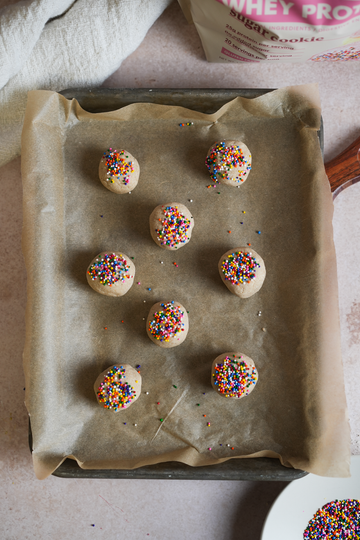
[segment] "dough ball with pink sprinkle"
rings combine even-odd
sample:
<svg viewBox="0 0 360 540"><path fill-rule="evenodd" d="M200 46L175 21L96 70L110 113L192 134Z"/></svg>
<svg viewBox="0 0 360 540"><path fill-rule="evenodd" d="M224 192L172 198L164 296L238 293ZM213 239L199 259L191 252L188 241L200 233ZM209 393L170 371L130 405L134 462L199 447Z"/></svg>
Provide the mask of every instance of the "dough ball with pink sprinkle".
<svg viewBox="0 0 360 540"><path fill-rule="evenodd" d="M205 163L212 179L216 183L220 183L237 187L243 184L246 180L250 172L252 159L250 151L243 142L235 140L225 140L214 143L208 152Z"/></svg>
<svg viewBox="0 0 360 540"><path fill-rule="evenodd" d="M125 150L116 150L110 147L103 155L100 161L99 168L99 177L102 184L109 190L118 194L123 194L132 191L137 185L140 173L140 169L138 161L128 152Z"/></svg>
<svg viewBox="0 0 360 540"><path fill-rule="evenodd" d="M192 231L194 227L194 219L190 211L185 205L178 203L171 203L160 205L155 208L151 214L149 220L151 236L156 244L164 249L173 251L177 250L189 242L191 237Z"/></svg>
<svg viewBox="0 0 360 540"><path fill-rule="evenodd" d="M258 373L253 360L249 357L239 352L228 352L220 355L214 360L212 365L211 382L213 388L217 391L220 396L232 399L240 399L248 395L253 391L258 380Z"/></svg>
<svg viewBox="0 0 360 540"><path fill-rule="evenodd" d="M265 263L259 254L254 250L249 247L240 247L228 251L222 256L218 264L219 272L222 280L228 289L234 294L242 298L248 298L260 290L265 280L266 272Z"/></svg>
<svg viewBox="0 0 360 540"><path fill-rule="evenodd" d="M109 296L122 296L127 293L133 283L135 275L135 266L129 257L122 252L102 252L93 259L88 267L86 275L88 283L92 289L101 294Z"/></svg>
<svg viewBox="0 0 360 540"><path fill-rule="evenodd" d="M114 412L118 412L127 408L137 400L141 393L141 376L135 368L127 364L118 364L110 367L101 373L97 378L94 384L94 389L97 400L99 404L106 409Z"/></svg>
<svg viewBox="0 0 360 540"><path fill-rule="evenodd" d="M171 348L180 345L186 338L189 328L189 319L185 308L180 303L173 300L169 302L159 302L153 305L149 313L146 324L147 333L152 342L163 348Z"/></svg>

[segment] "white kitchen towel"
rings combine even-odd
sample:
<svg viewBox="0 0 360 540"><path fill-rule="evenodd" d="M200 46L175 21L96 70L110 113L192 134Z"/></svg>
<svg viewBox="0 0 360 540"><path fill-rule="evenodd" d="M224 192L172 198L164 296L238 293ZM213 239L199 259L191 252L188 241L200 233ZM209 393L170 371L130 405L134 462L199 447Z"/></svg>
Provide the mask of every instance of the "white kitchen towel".
<svg viewBox="0 0 360 540"><path fill-rule="evenodd" d="M98 86L120 66L123 60L139 46L149 29L172 0L30 0L5 7L0 12L0 167L21 153L20 145L21 133L28 91L38 89L60 91L66 88Z"/></svg>

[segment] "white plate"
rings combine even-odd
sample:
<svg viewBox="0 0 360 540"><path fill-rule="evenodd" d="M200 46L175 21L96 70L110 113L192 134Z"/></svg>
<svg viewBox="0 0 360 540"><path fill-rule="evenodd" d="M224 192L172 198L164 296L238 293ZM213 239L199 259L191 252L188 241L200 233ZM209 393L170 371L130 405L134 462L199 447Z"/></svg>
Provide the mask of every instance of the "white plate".
<svg viewBox="0 0 360 540"><path fill-rule="evenodd" d="M261 540L303 540L303 533L312 518L319 508L336 499L360 499L360 456L351 456L351 478L326 478L310 474L300 479L294 481L288 486L284 490L275 501L267 517L263 530Z"/></svg>

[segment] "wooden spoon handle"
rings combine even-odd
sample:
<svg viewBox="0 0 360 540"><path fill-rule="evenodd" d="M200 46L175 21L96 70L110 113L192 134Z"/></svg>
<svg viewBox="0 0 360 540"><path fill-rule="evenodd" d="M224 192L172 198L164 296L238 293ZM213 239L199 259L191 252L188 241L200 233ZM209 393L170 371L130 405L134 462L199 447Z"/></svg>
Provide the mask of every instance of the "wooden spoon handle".
<svg viewBox="0 0 360 540"><path fill-rule="evenodd" d="M351 184L350 180L360 175L360 137L352 143L352 144L336 157L324 165L330 184L332 193L337 190L341 191L341 186L346 187L345 185L348 181L350 186Z"/></svg>

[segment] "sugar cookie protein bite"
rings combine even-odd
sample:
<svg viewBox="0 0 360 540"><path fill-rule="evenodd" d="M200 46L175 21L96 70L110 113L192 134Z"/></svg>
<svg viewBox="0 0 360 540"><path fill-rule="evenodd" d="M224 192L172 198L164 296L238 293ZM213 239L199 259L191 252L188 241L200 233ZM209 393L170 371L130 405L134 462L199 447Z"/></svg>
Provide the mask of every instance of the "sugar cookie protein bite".
<svg viewBox="0 0 360 540"><path fill-rule="evenodd" d="M155 208L151 214L149 220L151 236L156 244L164 249L173 251L179 249L190 241L191 236L194 225L194 219L191 213L185 205L178 203L168 203L170 204L160 205Z"/></svg>
<svg viewBox="0 0 360 540"><path fill-rule="evenodd" d="M97 378L94 384L94 389L98 403L103 407L111 411L116 412L126 409L137 400L141 392L141 376L134 368L127 364L120 364L111 366L100 374Z"/></svg>
<svg viewBox="0 0 360 540"><path fill-rule="evenodd" d="M99 177L102 184L111 191L118 194L123 194L132 191L137 185L140 173L140 169L138 161L128 152L125 150L117 150L109 148L103 155L100 161L99 168Z"/></svg>
<svg viewBox="0 0 360 540"><path fill-rule="evenodd" d="M149 313L146 324L147 326L147 333L152 342L164 348L171 348L180 345L186 338L189 327L189 322L188 315L184 307L179 303L175 301L165 303L159 302L153 305Z"/></svg>
<svg viewBox="0 0 360 540"><path fill-rule="evenodd" d="M215 359L212 364L211 383L214 389L222 396L227 398L238 399L242 398L250 394L253 390L258 380L258 373L253 360L242 353L236 352L223 353Z"/></svg>
<svg viewBox="0 0 360 540"><path fill-rule="evenodd" d="M228 289L234 294L242 298L247 298L259 291L263 284L266 276L266 271L264 262L260 255L250 248L239 247L228 251L222 256L218 264L219 272L222 280Z"/></svg>
<svg viewBox="0 0 360 540"><path fill-rule="evenodd" d="M133 284L135 273L135 266L128 256L119 252L102 252L93 259L88 267L86 275L88 283L95 291L101 294L109 296L122 296L127 293Z"/></svg>
<svg viewBox="0 0 360 540"><path fill-rule="evenodd" d="M249 175L251 168L251 155L249 149L243 142L234 140L225 140L216 143L209 149L205 163L212 179L216 183L220 183L232 186L239 186L243 184Z"/></svg>

